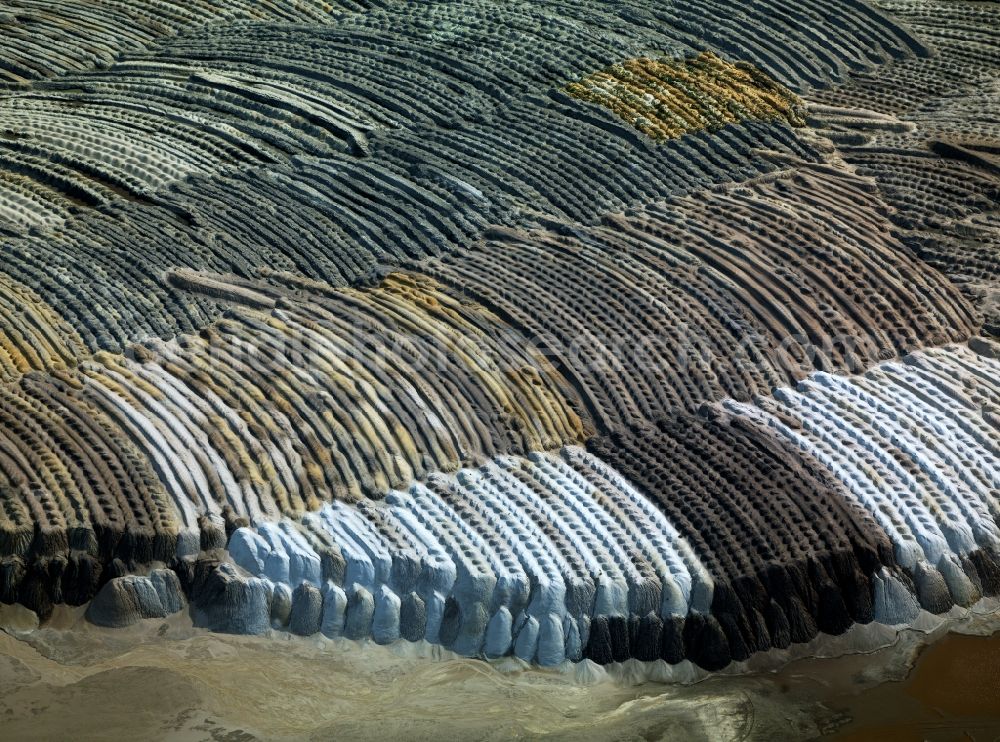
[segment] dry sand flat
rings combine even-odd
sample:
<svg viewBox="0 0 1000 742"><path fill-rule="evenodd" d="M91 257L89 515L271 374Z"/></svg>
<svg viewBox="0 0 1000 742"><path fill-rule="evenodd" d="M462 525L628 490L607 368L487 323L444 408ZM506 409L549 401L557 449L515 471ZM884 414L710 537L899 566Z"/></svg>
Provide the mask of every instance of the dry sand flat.
<svg viewBox="0 0 1000 742"><path fill-rule="evenodd" d="M996 292L998 27L994 5L973 2L695 3L215 3L18 3L0 18L0 600L55 622L73 607L92 624L144 630L175 615L217 632L354 641L543 667L616 665L631 660L710 672L855 631L879 634L987 602L1000 590L1000 371ZM163 682L180 706L197 708L204 695L182 671ZM113 687L114 677L86 676L78 698ZM414 659L400 679L433 672ZM465 678L490 670L455 659ZM185 735L200 721L171 716ZM607 690L605 711L624 700Z"/></svg>
<svg viewBox="0 0 1000 742"><path fill-rule="evenodd" d="M127 736L159 740L315 740L332 738L491 739L519 736L534 739L712 739L951 739L962 733L991 735L997 731L995 694L989 692L997 641L994 621L973 618L962 625L963 636L904 632L891 646L872 653L796 660L772 672L711 677L693 685L663 685L611 666L611 675L596 683L582 684L573 674L486 663L428 651L403 652L377 646L283 637L238 637L216 634L194 634L178 620L130 629L67 628L73 617L62 615L57 628L0 637L0 718L4 732L17 739L42 740L71 728L80 740ZM951 685L972 677L981 691L949 695Z"/></svg>

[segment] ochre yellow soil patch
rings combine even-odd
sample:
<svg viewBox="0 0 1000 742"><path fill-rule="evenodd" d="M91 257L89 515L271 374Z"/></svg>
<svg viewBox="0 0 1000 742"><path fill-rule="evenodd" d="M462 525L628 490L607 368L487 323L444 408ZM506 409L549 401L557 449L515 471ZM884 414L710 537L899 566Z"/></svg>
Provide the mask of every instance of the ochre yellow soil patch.
<svg viewBox="0 0 1000 742"><path fill-rule="evenodd" d="M696 131L718 129L725 125L746 119L783 120L795 126L804 125L800 100L789 90L752 65L744 63L730 63L708 51L692 59L676 60L641 58L626 60L567 85L568 92L576 98L605 106L631 125L656 140L672 139Z"/></svg>

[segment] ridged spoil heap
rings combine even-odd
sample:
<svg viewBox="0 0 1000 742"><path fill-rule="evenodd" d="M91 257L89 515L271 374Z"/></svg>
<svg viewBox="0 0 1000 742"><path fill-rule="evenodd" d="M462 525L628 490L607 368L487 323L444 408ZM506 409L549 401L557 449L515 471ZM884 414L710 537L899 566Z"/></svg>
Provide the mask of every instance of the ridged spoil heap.
<svg viewBox="0 0 1000 742"><path fill-rule="evenodd" d="M186 282L203 290L224 291L246 305L195 336L184 335L171 342L152 341L132 349L130 360L105 354L81 364L84 394L134 437L157 467L186 528L196 530L201 515L242 518L255 523L286 515L297 516L333 498L378 497L438 469L453 469L491 454L543 450L584 439L584 425L563 397L569 389L543 356L489 311L448 297L432 281L419 276L393 274L375 288L364 290L322 288L294 297L285 289L259 285L257 291L190 274Z"/></svg>
<svg viewBox="0 0 1000 742"><path fill-rule="evenodd" d="M526 660L551 665L588 656L608 661L632 656L628 632L644 620L643 649L651 660L672 651L676 662L684 655L677 629L691 605L706 611L711 602L712 580L691 548L662 515L613 471L580 449L567 447L560 453L501 458L451 475L436 474L404 491L391 492L384 503L366 503L358 507L336 503L300 520L236 531L229 545L236 562L252 574L288 588L304 582L303 591L322 590L322 610L307 631L298 618L302 611L293 594L290 613L257 616L257 626L288 625L297 633L368 638L386 644L401 636L412 641L425 638L464 654L497 657L512 653ZM661 642L662 614L668 617L670 637Z"/></svg>
<svg viewBox="0 0 1000 742"><path fill-rule="evenodd" d="M261 7L200 5L197 13L168 2L144 10L131 3L103 2L97 7L72 3L45 9L29 3L12 14L3 73L32 80L0 99L5 129L0 145L0 226L54 225L82 210L149 200L185 176L258 166L287 166L298 157L366 156L381 139L462 150L481 140L480 166L490 162L490 151L512 136L521 121L533 123L524 148L538 157L547 151L530 146L540 126L570 151L563 156L564 168L586 147L588 126L608 127L608 122L577 110L574 123L549 113L568 100L560 86L654 47L680 58L704 51L685 17L661 13L654 3L638 3L631 9L600 4L478 3L375 3L364 13L357 4L271 3ZM741 28L722 21L714 25L721 48L764 43L762 36L786 39L784 53L766 55L768 74L801 88L920 48L912 37L880 17L881 34L850 39L851 12L832 25L809 6L786 10L775 23L757 3L740 3ZM704 53L689 62L660 63L673 70L690 69L706 92L725 76L725 109L753 111L780 88L747 63L737 68ZM834 54L818 54L801 43L803 23L818 25L839 42ZM81 22L95 37L85 52L65 29ZM434 141L435 130L465 128L472 141ZM734 117L724 114L709 117L718 124ZM103 15L108 27L102 29L95 18ZM517 160L518 145L505 154ZM416 138L401 133L420 129Z"/></svg>
<svg viewBox="0 0 1000 742"><path fill-rule="evenodd" d="M486 115L498 103L488 99L453 119L384 122L389 128L366 135L364 151L346 152L339 146L311 146L293 137L317 132L316 116L293 106L280 117L250 91L244 101L254 117L237 108L228 123L205 124L205 112L190 113L192 123L173 120L177 101L166 98L154 107L144 102L152 93L118 84L83 96L58 90L31 92L32 106L64 106L89 127L107 125L145 134L134 146L154 148L146 153L128 151L119 134L98 129L89 133L114 155L110 160L65 128L56 138L79 153L61 155L50 136L38 144L29 130L42 125L33 113L21 122L28 127L0 149L0 170L7 150L12 176L23 181L25 147L43 158L29 169L44 187L65 190L65 215L47 220L52 229L10 239L7 272L44 296L73 324L91 349L120 350L134 339L194 330L219 316L212 302L181 295L161 275L176 266L251 277L259 267L288 270L340 286L369 279L378 266L462 249L492 223L521 225L543 212L572 221L593 222L601 213L773 170L774 164L755 150L777 151L807 160L817 155L784 124L748 120L709 135L703 132L657 146L599 107L580 103L553 88L546 97L504 87L507 105ZM313 37L297 34L327 52L327 86L310 94L325 99L351 94L344 106L360 107L358 83L335 66L341 44L325 35ZM10 231L31 224L47 211L8 188ZM426 75L449 73L456 78L451 95L474 85L458 66L448 66L432 55ZM393 63L385 57L363 68L385 82ZM372 104L387 112L396 108L366 86ZM202 106L219 105L220 94L201 90ZM190 167L170 164L176 153L199 160ZM159 123L139 125L128 117L161 115ZM88 112L94 104L108 110L99 118ZM105 305L114 310L111 319L95 309ZM394 79L400 90L410 88L407 79ZM105 74L126 75L127 64ZM545 131L547 144L539 147L537 132ZM16 108L19 97L0 102ZM98 85L88 74L85 90ZM485 43L470 32L469 44ZM272 121L273 132L256 121Z"/></svg>
<svg viewBox="0 0 1000 742"><path fill-rule="evenodd" d="M23 0L0 17L0 250L0 601L24 603L45 618L58 603L89 604L87 618L105 627L163 618L188 606L195 623L215 630L435 642L464 655L538 662L691 661L709 670L867 621L899 625L999 592L997 347L976 333L995 330L997 205L996 118L975 101L994 99L1000 58L986 3L885 0L913 29L865 2L521 2L178 4L64 3L51 7Z"/></svg>
<svg viewBox="0 0 1000 742"><path fill-rule="evenodd" d="M1000 66L1000 9L995 4L895 1L878 3L903 19L938 50L932 59L897 62L878 74L860 73L845 86L810 93L809 120L835 142L839 154L862 174L875 178L883 198L896 209L892 218L902 239L925 261L952 277L985 315L987 333L1000 334L1000 255L997 228L1000 223L997 206L1000 195L1000 125L997 121L1000 93L996 71Z"/></svg>
<svg viewBox="0 0 1000 742"><path fill-rule="evenodd" d="M859 504L865 507L894 541L896 560L914 576L920 605L939 614L957 603L965 605L1000 588L996 554L1000 554L999 503L995 495L1000 481L1000 372L995 346L980 355L963 346L928 350L849 379L823 374L813 375L793 389L778 390L773 397L756 399L758 409L730 402L726 407L772 430L836 476Z"/></svg>
<svg viewBox="0 0 1000 742"><path fill-rule="evenodd" d="M333 20L333 4L314 0L254 2L238 0L224 4L202 0L181 2L162 0L152 3L133 0L99 0L95 2L63 2L54 4L43 0L11 0L5 6L0 25L4 44L0 78L14 83L112 64L123 51L147 48L161 38L190 29L212 24L255 21L286 21L321 23ZM341 3L339 8L359 8L357 3Z"/></svg>
<svg viewBox="0 0 1000 742"><path fill-rule="evenodd" d="M672 524L692 543L716 581L712 613L726 641L706 642L703 655L692 657L698 664L722 667L731 659L742 660L755 652L811 639L819 631L840 634L853 622L868 623L873 619L869 576L883 565L892 563L888 539L863 518L861 510L846 503L837 488L821 468L801 461L793 449L739 421L725 416L711 415L698 417L678 416L629 434L589 441L590 451L617 469L662 508Z"/></svg>
<svg viewBox="0 0 1000 742"><path fill-rule="evenodd" d="M869 182L830 168L803 166L775 178L673 200L607 219L604 227L586 228L557 224L547 231L505 232L484 243L425 264L423 268L438 281L490 308L546 348L546 352L580 391L583 402L601 430L619 429L729 396L742 399L792 381L815 369L850 373L929 341L939 343L967 336L976 321L956 290L910 258L892 235Z"/></svg>
<svg viewBox="0 0 1000 742"><path fill-rule="evenodd" d="M178 516L147 458L136 448L127 433L80 395L78 383L71 377L32 372L13 384L0 385L0 593L4 602L20 602L47 617L53 603L81 604L91 599L101 583L131 564L174 560L178 544Z"/></svg>
<svg viewBox="0 0 1000 742"><path fill-rule="evenodd" d="M436 473L381 502L335 503L303 518L236 530L229 544L234 559L250 576L229 575L226 583L262 595L248 614L201 601L196 619L218 629L263 632L274 626L298 633L373 639L378 643L425 638L466 655L494 657L508 653L546 665L585 658L604 663L631 657L675 663L686 659L712 670L760 651L842 632L853 623L905 624L924 609L938 614L1000 592L994 496L1000 433L997 423L996 347L977 340L974 348L958 346L922 351L851 378L815 373L797 387L756 398L756 405L730 400L629 433L590 439L588 449L498 459L453 475Z"/></svg>

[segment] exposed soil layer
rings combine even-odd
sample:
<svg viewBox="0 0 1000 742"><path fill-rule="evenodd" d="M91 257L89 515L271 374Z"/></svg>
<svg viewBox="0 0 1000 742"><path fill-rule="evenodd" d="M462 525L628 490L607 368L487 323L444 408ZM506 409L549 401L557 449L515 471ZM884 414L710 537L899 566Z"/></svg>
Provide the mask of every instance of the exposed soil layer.
<svg viewBox="0 0 1000 742"><path fill-rule="evenodd" d="M655 140L665 140L703 129L717 130L728 124L748 118L767 120L782 119L793 125L804 125L799 111L800 103L794 95L751 66L730 64L708 51L693 59L675 62L645 58L629 60L588 76L567 86L567 91L576 98L605 106L627 122Z"/></svg>
<svg viewBox="0 0 1000 742"><path fill-rule="evenodd" d="M996 81L1000 63L1000 8L991 3L886 1L878 4L902 19L936 50L931 59L900 61L882 68L877 74L857 73L849 83L830 90L811 92L808 121L836 143L837 152L860 173L875 178L883 199L896 210L891 217L902 240L927 262L952 277L983 312L986 332L1000 335L1000 261L997 234L1000 187L1000 133L996 113L1000 108L1000 84Z"/></svg>
<svg viewBox="0 0 1000 742"><path fill-rule="evenodd" d="M604 219L603 226L591 229L558 222L545 231L496 231L491 240L419 266L435 279L491 309L540 344L577 388L600 430L608 430L652 420L726 397L746 399L797 379L815 369L850 374L910 349L967 337L977 320L957 290L917 260L895 239L870 182L826 166L802 165L759 181L670 200Z"/></svg>
<svg viewBox="0 0 1000 742"><path fill-rule="evenodd" d="M1000 351L988 337L1000 328L1000 132L997 121L1000 21L996 4L937 0L762 2L377 2L159 3L14 1L0 17L0 598L57 623L72 605L93 625L122 627L189 617L216 632L366 639L404 651L428 643L470 657L592 669L633 659L711 671L863 625L875 632L956 612L1000 591Z"/></svg>

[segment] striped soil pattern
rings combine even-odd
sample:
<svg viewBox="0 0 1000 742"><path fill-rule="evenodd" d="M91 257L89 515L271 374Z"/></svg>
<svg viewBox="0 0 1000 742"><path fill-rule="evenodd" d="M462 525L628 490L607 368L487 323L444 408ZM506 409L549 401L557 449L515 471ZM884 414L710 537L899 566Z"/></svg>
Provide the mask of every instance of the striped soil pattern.
<svg viewBox="0 0 1000 742"><path fill-rule="evenodd" d="M872 621L896 627L969 607L1000 591L1000 285L1000 126L991 106L1000 96L1000 26L995 5L963 0L603 2L173 2L13 0L0 13L0 602L26 605L45 622L59 605L85 606L88 621L111 628L186 612L197 626L232 633L286 632L379 643L428 642L472 658L514 657L533 664L645 662L692 663L710 671Z"/></svg>

